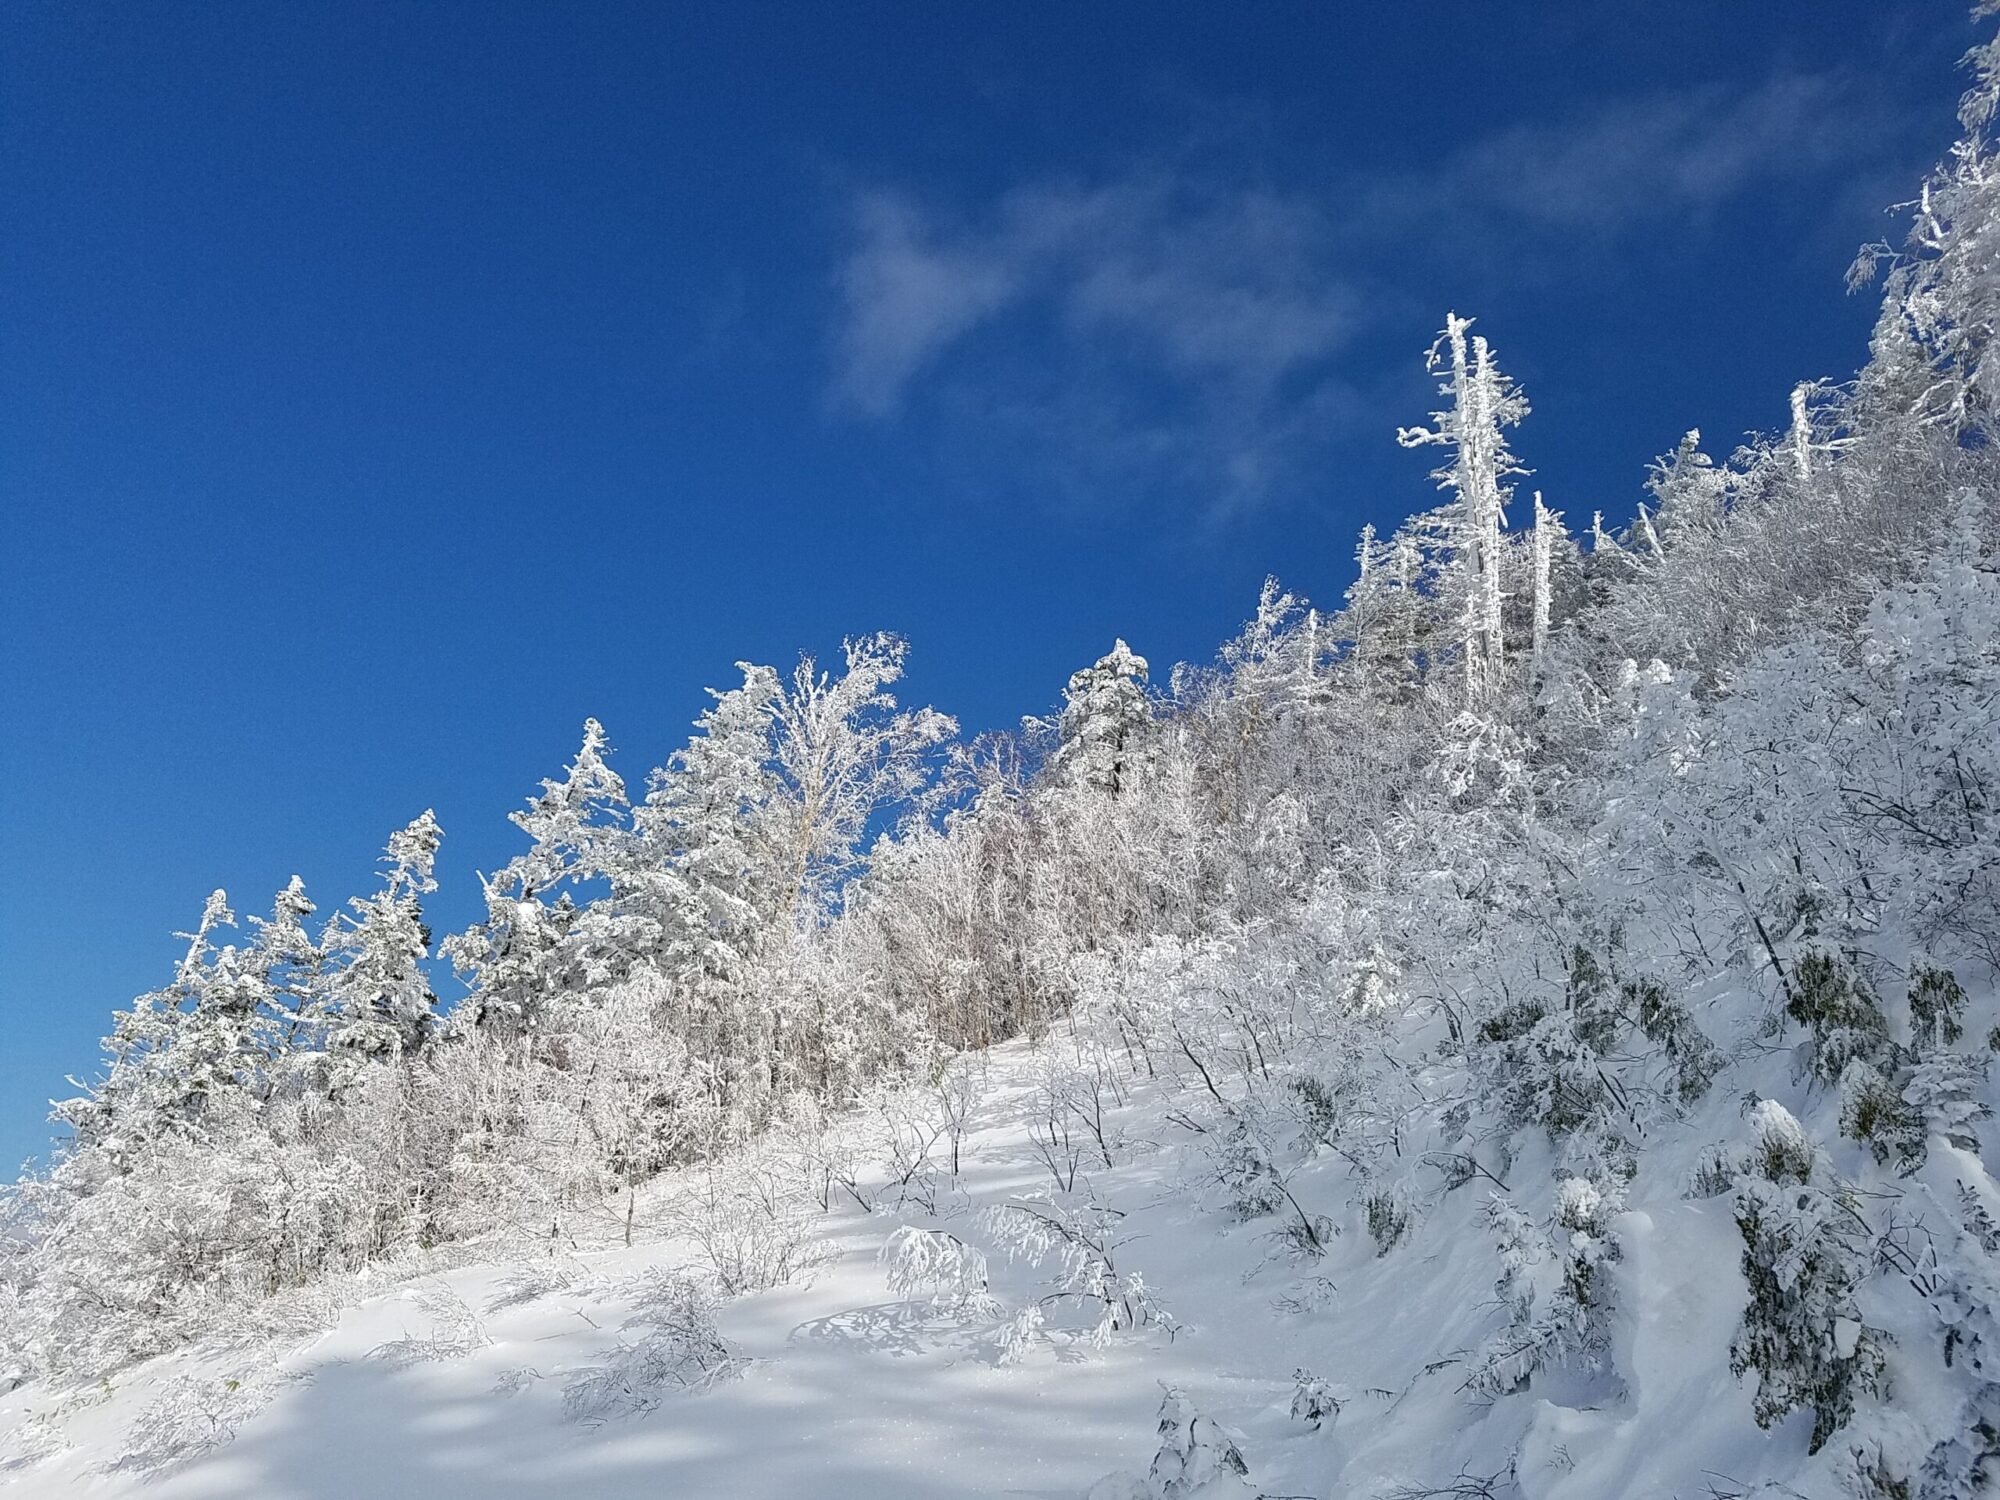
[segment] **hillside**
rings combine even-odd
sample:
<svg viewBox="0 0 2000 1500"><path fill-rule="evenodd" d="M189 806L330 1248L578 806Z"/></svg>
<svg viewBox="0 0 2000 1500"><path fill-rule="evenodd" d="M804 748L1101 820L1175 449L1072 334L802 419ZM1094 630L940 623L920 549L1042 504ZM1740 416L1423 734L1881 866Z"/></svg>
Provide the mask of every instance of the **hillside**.
<svg viewBox="0 0 2000 1500"><path fill-rule="evenodd" d="M1548 1222L1500 1226L1495 1204L1560 1199L1548 1147L1483 1156L1400 1208L1412 1221L1388 1244L1362 1177L1338 1147L1285 1138L1268 1177L1246 1170L1237 1129L1257 1119L1272 1140L1274 1090L1232 1066L1217 1101L1187 1058L1162 1054L1152 1077L1085 1032L1065 1027L964 1060L936 1085L883 1099L880 1117L780 1132L720 1175L737 1193L754 1173L792 1210L761 1221L738 1206L691 1238L674 1230L711 1191L707 1172L652 1182L638 1199L639 1244L580 1247L526 1261L386 1268L323 1332L254 1335L157 1359L70 1394L28 1385L0 1401L12 1462L0 1482L25 1494L306 1497L420 1492L439 1496L654 1495L667 1474L677 1493L743 1496L1034 1496L1512 1494L1563 1497L1843 1493L1844 1445L1807 1460L1808 1413L1761 1431L1728 1351L1749 1296L1730 1198L1689 1196L1708 1145L1744 1137L1739 1091L1760 1084L1832 1139L1840 1101L1797 1081L1784 1048L1736 1063L1718 1092L1646 1145L1621 1207L1602 1212L1601 1345L1585 1360L1563 1351L1516 1389L1485 1374L1524 1343L1510 1296L1549 1299L1549 1270L1508 1260L1508 1252L1550 1255ZM1891 1346L1894 1402L1857 1426L1868 1447L1901 1464L1961 1430L1924 1301L1887 1276L1862 1292L1864 1318ZM1202 1491L1145 1488L1166 1384L1239 1446L1249 1478ZM1851 1143L1834 1153L1859 1195L1950 1206L1961 1183L1995 1206L1996 1186L1973 1153L1940 1141L1914 1181L1883 1171ZM1109 1250L1109 1266L1066 1266L1060 1244L1036 1261L1009 1218L1058 1214ZM1438 1026L1367 1026L1425 1084L1445 1084ZM1718 975L1693 1002L1701 1022L1724 1036L1761 1003ZM897 1257L905 1227L956 1238L984 1260ZM794 1263L786 1283L717 1300L693 1288L723 1269L751 1288ZM1143 1312L1136 1327L1100 1328L1100 1295ZM1966 1019L1984 1027L1997 1017L1989 996ZM1040 1304L1048 1319L1029 1331L1020 1314Z"/></svg>
<svg viewBox="0 0 2000 1500"><path fill-rule="evenodd" d="M0 1483L26 1494L1039 1496L1102 1500L1780 1497L1959 1500L2000 1487L2000 1182L1994 1175L2000 913L2000 168L1984 136L2000 104L2000 42L1975 50L1960 143L1925 186L1903 243L1864 251L1854 279L1883 293L1874 342L1853 380L1795 387L1787 425L1717 460L1692 431L1654 464L1630 524L1572 529L1514 454L1531 410L1484 331L1453 313L1429 353L1440 407L1397 440L1438 454L1443 503L1384 538L1366 531L1340 607L1317 609L1271 581L1239 636L1162 684L1125 641L1071 677L1060 715L964 744L949 717L896 701L908 644L886 633L852 638L837 669L744 664L681 750L629 788L595 719L572 762L512 816L528 847L484 881L484 918L437 943L425 917L442 829L428 810L388 840L379 889L321 913L295 878L260 919L210 895L171 981L115 1016L102 1074L57 1113L68 1134L53 1166L15 1185L0 1221ZM439 1003L440 955L467 993Z"/></svg>

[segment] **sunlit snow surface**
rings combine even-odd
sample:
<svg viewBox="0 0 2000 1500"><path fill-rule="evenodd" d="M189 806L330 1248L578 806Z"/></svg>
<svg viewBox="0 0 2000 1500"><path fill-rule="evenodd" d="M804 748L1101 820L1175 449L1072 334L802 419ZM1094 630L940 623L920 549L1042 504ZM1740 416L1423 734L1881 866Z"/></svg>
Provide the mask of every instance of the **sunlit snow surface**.
<svg viewBox="0 0 2000 1500"><path fill-rule="evenodd" d="M1327 1155L1293 1179L1294 1191L1341 1226L1330 1253L1314 1263L1286 1254L1267 1219L1236 1223L1193 1182L1183 1093L1141 1084L1114 1116L1113 1168L1085 1165L1088 1186L1120 1212L1121 1267L1138 1270L1180 1326L1117 1333L1103 1348L1047 1340L1014 1365L999 1363L993 1315L942 1312L891 1294L878 1249L905 1222L979 1236L977 1209L1048 1185L1030 1142L1037 1054L1019 1042L995 1051L959 1182L935 1195L936 1214L885 1195L872 1215L837 1203L824 1224L835 1258L812 1280L724 1302L719 1327L741 1363L698 1390L659 1393L654 1409L589 1423L565 1414L563 1386L624 1339L634 1275L687 1261L687 1246L658 1242L576 1256L574 1286L533 1295L510 1264L456 1269L345 1311L332 1330L287 1354L171 1355L58 1401L30 1386L0 1399L0 1440L14 1456L0 1483L15 1493L326 1500L405 1495L447 1500L584 1495L870 1500L1133 1494L1152 1456L1163 1382L1175 1385L1238 1437L1256 1489L1270 1495L1365 1496L1502 1469L1517 1448L1520 1494L1557 1500L1706 1494L1711 1484L1797 1476L1804 1448L1798 1417L1762 1433L1726 1355L1745 1298L1727 1200L1683 1201L1671 1168L1644 1173L1619 1224L1617 1361L1625 1389L1564 1391L1555 1380L1487 1406L1463 1392L1464 1356L1497 1326L1494 1249L1478 1218L1488 1184L1448 1193L1409 1241L1382 1257L1351 1211L1343 1163ZM180 1462L134 1442L133 1423L174 1381L192 1373L217 1379L210 1391L234 1437ZM1342 1392L1342 1412L1316 1433L1289 1415L1295 1368L1309 1368ZM992 1252L993 1293L1011 1311L1040 1295L1047 1273ZM229 1413L273 1376L298 1378L238 1422ZM1546 1176L1549 1164L1530 1151L1510 1172ZM454 1323L444 1287L474 1316Z"/></svg>

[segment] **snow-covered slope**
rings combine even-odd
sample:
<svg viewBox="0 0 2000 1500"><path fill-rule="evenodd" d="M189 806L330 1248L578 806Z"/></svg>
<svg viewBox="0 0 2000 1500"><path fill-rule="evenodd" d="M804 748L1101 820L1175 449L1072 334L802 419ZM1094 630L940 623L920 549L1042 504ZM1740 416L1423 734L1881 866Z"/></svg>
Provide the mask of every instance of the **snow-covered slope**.
<svg viewBox="0 0 2000 1500"><path fill-rule="evenodd" d="M722 1351L646 1341L691 1326L675 1272L711 1274L715 1262L687 1238L648 1239L645 1228L700 1186L681 1176L655 1183L641 1201L635 1245L430 1272L345 1309L321 1335L172 1355L129 1370L100 1389L63 1395L30 1385L0 1399L1 1489L24 1495L199 1497L650 1497L662 1495L839 1500L997 1496L1510 1494L1566 1500L1742 1493L1771 1478L1820 1495L1829 1465L1804 1459L1804 1414L1761 1431L1727 1354L1747 1297L1728 1199L1688 1199L1679 1187L1736 1102L1723 1098L1663 1141L1612 1228L1613 1380L1537 1378L1531 1390L1487 1400L1466 1388L1479 1352L1508 1321L1494 1287L1501 1264L1483 1216L1500 1184L1478 1176L1421 1208L1423 1224L1384 1252L1351 1202L1350 1164L1325 1148L1289 1169L1283 1185L1326 1240L1320 1256L1298 1247L1292 1209L1246 1217L1211 1169L1221 1109L1191 1077L1116 1078L1081 1037L1061 1030L971 1059L959 1091L973 1102L953 1176L949 1134L908 1095L906 1140L792 1136L760 1152L808 1177L883 1145L898 1165L870 1164L809 1227L824 1244L789 1283L716 1302ZM1020 1313L1066 1285L1061 1255L1007 1257L1009 1203L1041 1212L1086 1203L1099 1208L1119 1293L1140 1280L1141 1327L1098 1330L1088 1297L1047 1302L1047 1324L1024 1337ZM1236 1444L1249 1472L1196 1490L1146 1487L1166 1385ZM896 1276L915 1262L884 1251L906 1226L948 1233L988 1257L990 1291L944 1267L929 1285ZM1080 1077L1102 1087L1103 1142L1070 1110ZM1551 1162L1531 1150L1506 1168L1514 1183L1547 1179ZM1945 1156L1929 1175L1985 1178L1975 1159ZM649 1386L642 1369L651 1348L666 1378Z"/></svg>
<svg viewBox="0 0 2000 1500"><path fill-rule="evenodd" d="M487 919L445 943L471 993L440 1015L426 966L438 825L427 813L390 840L382 886L312 934L296 880L230 944L226 896L212 894L171 982L116 1014L103 1077L59 1109L72 1140L0 1200L0 1483L23 1495L950 1497L1012 1494L1097 1500L1668 1500L1959 1500L2000 1489L2000 1080L2000 376L2000 168L1985 132L2000 109L2000 40L1975 50L1960 141L1886 269L1882 321L1854 383L1797 387L1790 428L1713 462L1692 433L1656 466L1632 528L1573 539L1537 495L1533 530L1501 531L1520 396L1463 318L1446 323L1442 409L1402 441L1448 446L1447 503L1364 545L1346 608L1324 616L1270 582L1244 632L1162 694L1125 643L1073 678L1061 718L940 754L950 721L893 701L907 647L890 635L848 641L845 674L748 666L633 803L593 720L575 761L514 817L531 846L486 884Z"/></svg>

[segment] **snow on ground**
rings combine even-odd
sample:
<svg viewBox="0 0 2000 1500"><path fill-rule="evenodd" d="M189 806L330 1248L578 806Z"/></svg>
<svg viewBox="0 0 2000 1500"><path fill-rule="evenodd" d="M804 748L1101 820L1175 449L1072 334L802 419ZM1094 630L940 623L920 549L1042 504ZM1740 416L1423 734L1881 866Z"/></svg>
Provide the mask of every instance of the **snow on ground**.
<svg viewBox="0 0 2000 1500"><path fill-rule="evenodd" d="M1502 1468L1518 1444L1520 1492L1547 1500L1704 1495L1723 1473L1742 1484L1798 1464L1797 1419L1761 1433L1725 1356L1744 1298L1727 1203L1683 1201L1664 1180L1619 1219L1619 1359L1627 1390L1566 1392L1554 1381L1487 1407L1463 1392L1465 1356L1498 1324L1493 1244L1477 1218L1487 1190L1473 1183L1434 1206L1420 1234L1378 1257L1329 1158L1295 1177L1294 1191L1341 1227L1327 1256L1308 1262L1283 1251L1269 1218L1238 1223L1193 1182L1186 1094L1158 1085L1136 1087L1111 1117L1112 1165L1085 1163L1091 1190L1118 1213L1119 1269L1136 1269L1177 1323L1115 1333L1103 1348L1051 1339L1003 1365L992 1311L950 1312L892 1292L879 1251L899 1225L939 1226L981 1241L978 1210L1050 1185L1031 1140L1040 1057L1021 1042L987 1054L985 1085L958 1179L935 1194L935 1214L883 1190L872 1213L836 1204L822 1226L833 1258L811 1279L723 1302L718 1327L740 1363L697 1390L658 1392L653 1410L580 1422L564 1411L563 1388L622 1342L641 1273L685 1264L690 1246L668 1240L576 1256L570 1287L522 1286L518 1266L478 1265L436 1275L346 1310L331 1329L285 1357L175 1354L125 1372L102 1391L64 1398L59 1421L34 1421L53 1398L35 1386L0 1397L0 1491L21 1495L148 1496L150 1500L334 1500L403 1495L435 1500L712 1496L748 1500L942 1500L978 1496L1083 1497L1109 1474L1142 1475L1153 1455L1163 1382L1184 1388L1201 1412L1236 1433L1257 1491L1273 1496L1372 1496ZM213 1450L174 1462L189 1425L150 1448L134 1422L187 1376L204 1377ZM1044 1292L1050 1267L1011 1263L992 1249L992 1291L1010 1313ZM1316 1431L1289 1413L1299 1367L1327 1380L1343 1407ZM273 1381L277 1392L262 1409L237 1417Z"/></svg>

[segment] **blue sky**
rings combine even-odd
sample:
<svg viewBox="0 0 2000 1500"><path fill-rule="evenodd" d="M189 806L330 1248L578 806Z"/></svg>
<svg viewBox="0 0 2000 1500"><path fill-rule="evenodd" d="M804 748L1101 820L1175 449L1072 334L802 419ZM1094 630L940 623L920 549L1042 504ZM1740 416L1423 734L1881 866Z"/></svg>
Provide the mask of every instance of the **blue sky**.
<svg viewBox="0 0 2000 1500"><path fill-rule="evenodd" d="M586 714L605 720L629 781L666 756L738 657L779 662L879 627L913 639L910 691L982 730L1050 706L1067 675L1122 635L1156 664L1207 656L1250 610L1264 574L1329 603L1347 586L1355 532L1430 503L1425 461L1391 439L1431 406L1420 358L1448 307L1475 314L1536 407L1516 445L1554 506L1628 516L1648 458L1697 425L1723 450L1748 428L1781 424L1789 385L1857 365L1872 309L1840 289L1846 263L1951 137L1956 60L1973 39L1957 5L1258 4L698 5L19 4L0 21L0 853L0 1158L40 1151L46 1100L91 1067L111 1010L163 979L209 888L256 912L294 871L325 909L365 887L385 835L429 805L447 830L433 922L444 933L475 915L476 880L517 849L504 815L571 753Z"/></svg>

